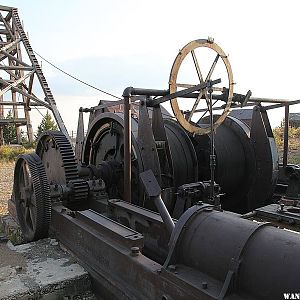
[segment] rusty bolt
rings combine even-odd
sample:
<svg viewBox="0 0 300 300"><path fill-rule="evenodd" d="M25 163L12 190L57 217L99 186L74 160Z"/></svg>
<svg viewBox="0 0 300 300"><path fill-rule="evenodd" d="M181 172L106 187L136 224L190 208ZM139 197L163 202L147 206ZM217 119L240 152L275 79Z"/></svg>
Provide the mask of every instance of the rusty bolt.
<svg viewBox="0 0 300 300"><path fill-rule="evenodd" d="M138 256L140 254L140 250L139 247L134 246L136 247L131 247L131 255L134 256Z"/></svg>

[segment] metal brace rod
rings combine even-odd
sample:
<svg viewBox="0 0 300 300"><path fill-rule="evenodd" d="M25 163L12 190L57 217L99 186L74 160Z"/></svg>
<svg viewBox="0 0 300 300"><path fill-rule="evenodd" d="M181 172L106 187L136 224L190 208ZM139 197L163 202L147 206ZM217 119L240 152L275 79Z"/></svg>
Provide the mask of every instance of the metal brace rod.
<svg viewBox="0 0 300 300"><path fill-rule="evenodd" d="M162 103L173 99L179 97L184 97L196 91L202 90L208 86L208 82L204 82L200 84L193 87L188 88L171 94L169 94L160 98L147 101L147 106L156 106ZM212 86L221 82L221 79L217 79L210 82L210 83Z"/></svg>
<svg viewBox="0 0 300 300"><path fill-rule="evenodd" d="M214 203L216 207L219 204L214 202L216 201L215 194L214 186L215 184L215 169L216 165L215 148L215 136L213 124L213 111L212 94L213 90L212 89L212 82L208 80L208 84L209 102L209 107L208 107L210 114L210 129L211 133L210 150L210 170L211 174L210 183L210 196L212 203Z"/></svg>
<svg viewBox="0 0 300 300"><path fill-rule="evenodd" d="M130 203L131 203L131 143L131 96L132 98L131 92L133 88L129 87L124 90L123 94L124 100L124 200Z"/></svg>

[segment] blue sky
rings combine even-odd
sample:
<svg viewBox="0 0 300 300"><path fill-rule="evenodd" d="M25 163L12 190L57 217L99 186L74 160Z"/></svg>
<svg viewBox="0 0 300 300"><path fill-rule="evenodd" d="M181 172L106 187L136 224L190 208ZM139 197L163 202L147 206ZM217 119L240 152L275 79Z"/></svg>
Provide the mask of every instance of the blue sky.
<svg viewBox="0 0 300 300"><path fill-rule="evenodd" d="M167 88L170 69L179 49L191 40L213 36L217 42L229 56L233 71L236 92L244 93L250 88L255 96L299 99L298 79L300 45L298 19L299 1L234 1L154 0L150 1L138 0L115 0L107 1L97 0L36 1L12 0L1 2L4 5L17 7L34 50L63 69L100 88L120 95L126 86L132 86L152 88ZM107 97L76 82L43 63L43 70L56 99L63 118L69 130L75 130L77 125L77 113L80 106L95 106L99 99ZM276 112L272 118L272 124L280 124L281 116Z"/></svg>

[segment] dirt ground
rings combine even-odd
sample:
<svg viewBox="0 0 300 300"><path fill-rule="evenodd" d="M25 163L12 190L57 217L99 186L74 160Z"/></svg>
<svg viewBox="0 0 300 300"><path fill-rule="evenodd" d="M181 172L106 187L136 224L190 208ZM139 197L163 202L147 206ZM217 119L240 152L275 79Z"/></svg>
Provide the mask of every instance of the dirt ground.
<svg viewBox="0 0 300 300"><path fill-rule="evenodd" d="M8 214L7 213L7 200L10 198L12 190L13 184L14 162L8 162L0 161L0 215Z"/></svg>

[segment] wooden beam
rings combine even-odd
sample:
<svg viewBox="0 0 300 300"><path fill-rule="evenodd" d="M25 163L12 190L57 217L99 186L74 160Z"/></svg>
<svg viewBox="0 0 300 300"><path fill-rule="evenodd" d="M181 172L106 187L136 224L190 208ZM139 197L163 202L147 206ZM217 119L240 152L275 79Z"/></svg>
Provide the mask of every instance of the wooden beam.
<svg viewBox="0 0 300 300"><path fill-rule="evenodd" d="M5 45L0 49L6 51L20 42L22 40L19 38L15 40L8 44Z"/></svg>
<svg viewBox="0 0 300 300"><path fill-rule="evenodd" d="M11 59L15 61L20 65L22 65L26 67L33 68L33 67L27 64L20 60L16 57L4 50L0 49L1 52L5 55Z"/></svg>
<svg viewBox="0 0 300 300"><path fill-rule="evenodd" d="M16 66L7 66L1 65L0 68L0 70L20 70L27 71L31 71L35 68L32 67L28 67Z"/></svg>
<svg viewBox="0 0 300 300"><path fill-rule="evenodd" d="M14 7L4 6L5 5L0 5L0 10L11 12L13 8L14 10L15 8Z"/></svg>
<svg viewBox="0 0 300 300"><path fill-rule="evenodd" d="M10 119L0 119L0 125L16 124L21 125L26 125L27 121L25 118L14 118Z"/></svg>
<svg viewBox="0 0 300 300"><path fill-rule="evenodd" d="M14 36L12 30L12 28L11 28L9 23L5 20L5 17L4 19L1 13L0 14L0 18L4 24L9 34L13 39Z"/></svg>
<svg viewBox="0 0 300 300"><path fill-rule="evenodd" d="M34 71L32 71L32 72L25 75L21 77L11 84L7 86L2 90L0 92L0 96L4 94L12 88L17 86L19 84L25 80L30 76L31 76Z"/></svg>
<svg viewBox="0 0 300 300"><path fill-rule="evenodd" d="M9 11L5 18L8 23L11 19L12 17L12 11Z"/></svg>

